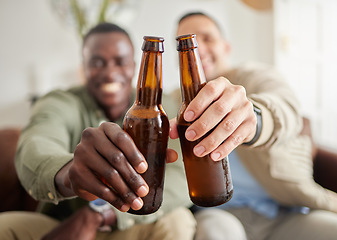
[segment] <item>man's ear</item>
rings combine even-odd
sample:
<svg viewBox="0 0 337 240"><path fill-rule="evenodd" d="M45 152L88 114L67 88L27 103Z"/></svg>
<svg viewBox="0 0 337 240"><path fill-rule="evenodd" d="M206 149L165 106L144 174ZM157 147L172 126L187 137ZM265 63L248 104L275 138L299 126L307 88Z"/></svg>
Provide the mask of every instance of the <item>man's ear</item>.
<svg viewBox="0 0 337 240"><path fill-rule="evenodd" d="M227 40L223 39L224 49L224 50L227 56L228 55L231 53L231 46Z"/></svg>

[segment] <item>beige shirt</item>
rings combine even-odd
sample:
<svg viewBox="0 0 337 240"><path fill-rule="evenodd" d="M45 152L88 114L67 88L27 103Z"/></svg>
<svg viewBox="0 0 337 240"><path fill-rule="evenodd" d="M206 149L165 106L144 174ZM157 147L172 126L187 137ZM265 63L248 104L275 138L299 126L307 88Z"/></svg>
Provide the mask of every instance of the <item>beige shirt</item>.
<svg viewBox="0 0 337 240"><path fill-rule="evenodd" d="M300 113L299 105L293 93L282 78L274 70L261 65L251 64L247 64L231 71L227 76L230 81L234 84L239 84L244 86L248 96L256 106L262 110L262 134L258 141L252 146L248 146L242 145L237 148L237 152L241 160L250 172L266 190L272 198L282 204L294 206L306 206L313 209L321 209L337 212L337 194L324 188L315 182L313 178L313 164L311 152L312 144L308 136L298 135L302 129L302 120Z"/></svg>

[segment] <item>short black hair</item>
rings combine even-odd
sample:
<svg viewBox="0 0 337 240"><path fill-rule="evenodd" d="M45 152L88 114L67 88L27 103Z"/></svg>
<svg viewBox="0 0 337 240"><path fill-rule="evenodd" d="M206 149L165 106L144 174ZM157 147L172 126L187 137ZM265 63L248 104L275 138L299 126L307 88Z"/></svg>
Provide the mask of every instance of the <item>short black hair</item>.
<svg viewBox="0 0 337 240"><path fill-rule="evenodd" d="M225 35L223 30L215 19L211 17L207 14L203 12L199 11L194 11L196 12L189 12L185 14L178 20L178 24L179 24L185 19L192 16L203 16L207 18L213 22L216 26L222 35L225 36Z"/></svg>
<svg viewBox="0 0 337 240"><path fill-rule="evenodd" d="M122 33L126 35L129 39L131 43L132 42L130 37L127 31L119 26L115 24L107 22L102 22L93 27L84 35L83 40L83 45L84 45L88 38L92 35L102 33Z"/></svg>

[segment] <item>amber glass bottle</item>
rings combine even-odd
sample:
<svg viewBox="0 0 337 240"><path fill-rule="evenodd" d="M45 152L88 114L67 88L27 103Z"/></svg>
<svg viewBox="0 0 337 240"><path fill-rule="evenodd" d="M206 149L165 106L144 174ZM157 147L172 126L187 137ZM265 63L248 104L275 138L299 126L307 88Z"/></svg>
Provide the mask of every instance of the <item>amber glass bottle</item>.
<svg viewBox="0 0 337 240"><path fill-rule="evenodd" d="M196 36L192 34L177 37L177 49L179 53L180 76L181 82L182 105L177 118L178 129L186 175L188 183L189 193L192 202L199 206L208 207L219 205L228 201L229 201L233 193L233 186L227 157L220 161L214 162L208 154L204 157L196 157L193 152L194 147L207 136L207 135L193 142L189 141L185 138L185 130L193 123L189 122L186 122L183 117L185 110L188 105L206 83L206 81L202 67L197 47Z"/></svg>
<svg viewBox="0 0 337 240"><path fill-rule="evenodd" d="M149 192L147 196L143 197L144 205L140 210L135 211L131 209L130 213L142 215L152 213L158 210L162 202L166 158L166 154L169 132L169 122L166 114L163 109L161 104L162 96L162 54L164 50L163 43L164 39L159 37L153 37L145 36L142 48L143 52L140 69L137 87L137 96L133 105L128 111L125 116L123 126L124 130L131 136L138 148L144 156L148 164L148 169L142 176L149 186Z"/></svg>

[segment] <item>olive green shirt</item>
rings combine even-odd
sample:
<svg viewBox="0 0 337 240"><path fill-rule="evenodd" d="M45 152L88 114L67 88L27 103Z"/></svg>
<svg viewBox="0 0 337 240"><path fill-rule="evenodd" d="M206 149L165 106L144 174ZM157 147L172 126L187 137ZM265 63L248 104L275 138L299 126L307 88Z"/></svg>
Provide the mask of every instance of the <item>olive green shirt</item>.
<svg viewBox="0 0 337 240"><path fill-rule="evenodd" d="M248 97L253 103L261 109L262 115L262 130L260 138L251 146L241 145L236 150L240 159L247 169L264 188L272 198L281 204L292 206L304 206L314 209L319 209L337 212L337 193L324 188L314 181L313 176L312 144L309 136L304 136L300 134L303 124L300 107L299 103L295 95L281 75L274 69L260 64L252 63L248 63L231 70L226 76L233 84L244 86Z"/></svg>
<svg viewBox="0 0 337 240"><path fill-rule="evenodd" d="M66 199L58 193L55 187L54 179L58 171L66 164L73 159L73 153L77 145L80 141L82 132L85 128L92 127L97 127L103 122L108 121L102 111L84 87L80 86L66 91L56 90L39 99L33 106L29 125L24 129L20 138L18 148L16 160L16 166L20 180L29 194L36 199L41 201L43 206L41 206L42 211L52 216L61 220L69 216L77 209L88 203L82 199L78 198ZM179 155L179 161L166 165L163 202L161 208L155 213L149 215L139 216L121 212L116 209L118 229L125 229L137 223L143 223L155 221L159 217L175 208L179 206L190 206L191 203L189 199L184 170L180 152L179 140L173 140L169 139L169 146L177 151ZM164 108L170 118L175 117L180 103L171 99L163 95ZM122 126L123 117L114 122ZM130 98L130 107L133 102Z"/></svg>

